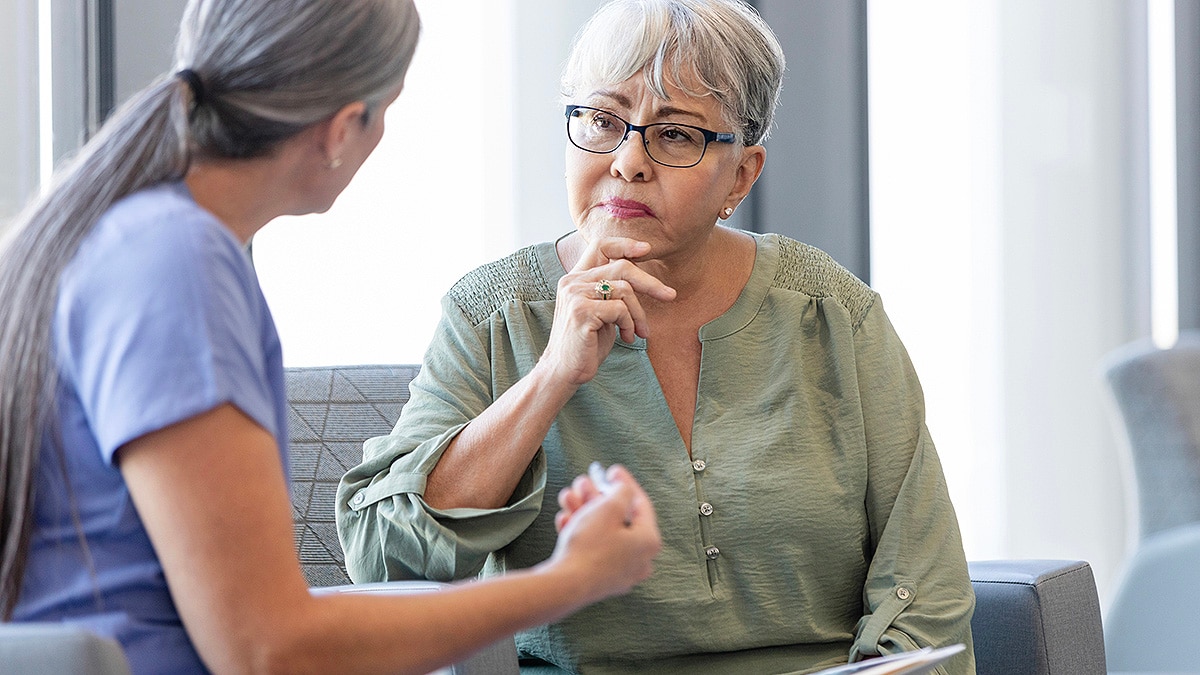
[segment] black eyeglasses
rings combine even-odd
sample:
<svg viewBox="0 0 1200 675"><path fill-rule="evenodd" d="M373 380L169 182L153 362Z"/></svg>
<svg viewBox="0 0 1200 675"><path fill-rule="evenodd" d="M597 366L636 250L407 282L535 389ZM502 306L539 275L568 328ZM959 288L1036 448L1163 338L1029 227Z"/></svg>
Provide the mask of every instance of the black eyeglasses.
<svg viewBox="0 0 1200 675"><path fill-rule="evenodd" d="M578 148L591 153L602 154L614 152L633 131L640 132L644 147L650 159L662 165L675 168L687 168L697 165L702 159L709 143L734 143L735 133L716 132L690 125L666 122L643 125L635 125L610 112L586 106L567 105L566 110L568 139Z"/></svg>

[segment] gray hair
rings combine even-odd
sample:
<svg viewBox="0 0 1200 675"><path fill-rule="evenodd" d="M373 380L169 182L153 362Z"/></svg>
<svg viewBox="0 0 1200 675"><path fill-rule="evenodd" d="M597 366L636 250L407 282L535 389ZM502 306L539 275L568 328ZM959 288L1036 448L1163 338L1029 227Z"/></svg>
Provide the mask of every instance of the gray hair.
<svg viewBox="0 0 1200 675"><path fill-rule="evenodd" d="M587 89L618 84L642 71L648 87L660 98L669 99L664 83L668 83L693 96L715 96L728 123L738 127L741 141L747 146L759 144L768 136L778 103L785 63L783 52L773 32L753 8L741 0L615 0L601 7L577 34L561 78L561 93L567 102Z"/></svg>
<svg viewBox="0 0 1200 675"><path fill-rule="evenodd" d="M355 101L366 101L369 112L402 82L418 41L419 19L411 0L189 0L177 40L176 67L126 102L70 162L59 170L48 189L21 212L0 251L0 534L0 615L10 619L20 591L32 525L33 481L41 447L48 440L56 447L53 423L58 377L51 350L52 321L62 271L101 215L118 199L151 185L184 177L193 157L234 159L269 155L280 143Z"/></svg>

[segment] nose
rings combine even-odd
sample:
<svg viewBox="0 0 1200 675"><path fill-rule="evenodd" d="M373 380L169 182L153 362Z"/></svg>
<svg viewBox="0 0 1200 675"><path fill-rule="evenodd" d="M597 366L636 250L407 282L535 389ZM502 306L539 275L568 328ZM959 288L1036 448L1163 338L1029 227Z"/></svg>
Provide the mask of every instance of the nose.
<svg viewBox="0 0 1200 675"><path fill-rule="evenodd" d="M645 146L644 133L639 130L629 129L619 147L611 153L612 159L610 172L613 177L621 178L629 182L649 180L653 175L653 161L649 156ZM636 132L638 138L632 138Z"/></svg>

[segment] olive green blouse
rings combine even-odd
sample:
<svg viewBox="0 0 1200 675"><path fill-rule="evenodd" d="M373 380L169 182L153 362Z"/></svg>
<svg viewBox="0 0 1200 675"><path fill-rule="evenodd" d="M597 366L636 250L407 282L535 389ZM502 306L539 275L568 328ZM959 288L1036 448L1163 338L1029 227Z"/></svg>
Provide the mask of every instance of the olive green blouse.
<svg viewBox="0 0 1200 675"><path fill-rule="evenodd" d="M506 508L434 510L422 498L426 478L455 434L534 367L550 336L557 281L564 273L552 242L530 247L467 274L444 297L442 319L394 433L366 442L363 463L345 474L337 495L337 519L349 573L354 582L415 578L450 580L532 566L548 557L555 543L556 493L594 460L628 466L655 502L664 542L654 575L625 596L600 602L556 623L517 635L520 650L567 669L587 673L802 673L869 655L963 642L969 647L942 672L973 673L970 624L974 601L957 522L925 418L919 381L876 293L821 251L778 235L756 235L757 253L751 278L732 308L701 328L702 357L690 458L648 360L645 341L617 344L592 381L582 386L562 410Z"/></svg>

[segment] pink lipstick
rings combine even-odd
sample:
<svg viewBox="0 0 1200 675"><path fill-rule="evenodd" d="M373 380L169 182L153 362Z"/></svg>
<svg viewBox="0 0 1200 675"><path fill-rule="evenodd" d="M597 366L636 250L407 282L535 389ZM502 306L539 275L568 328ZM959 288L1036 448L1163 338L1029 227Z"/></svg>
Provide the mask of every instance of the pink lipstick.
<svg viewBox="0 0 1200 675"><path fill-rule="evenodd" d="M612 216L619 219L628 219L646 217L654 217L655 215L650 207L640 202L617 197L613 197L599 204Z"/></svg>

